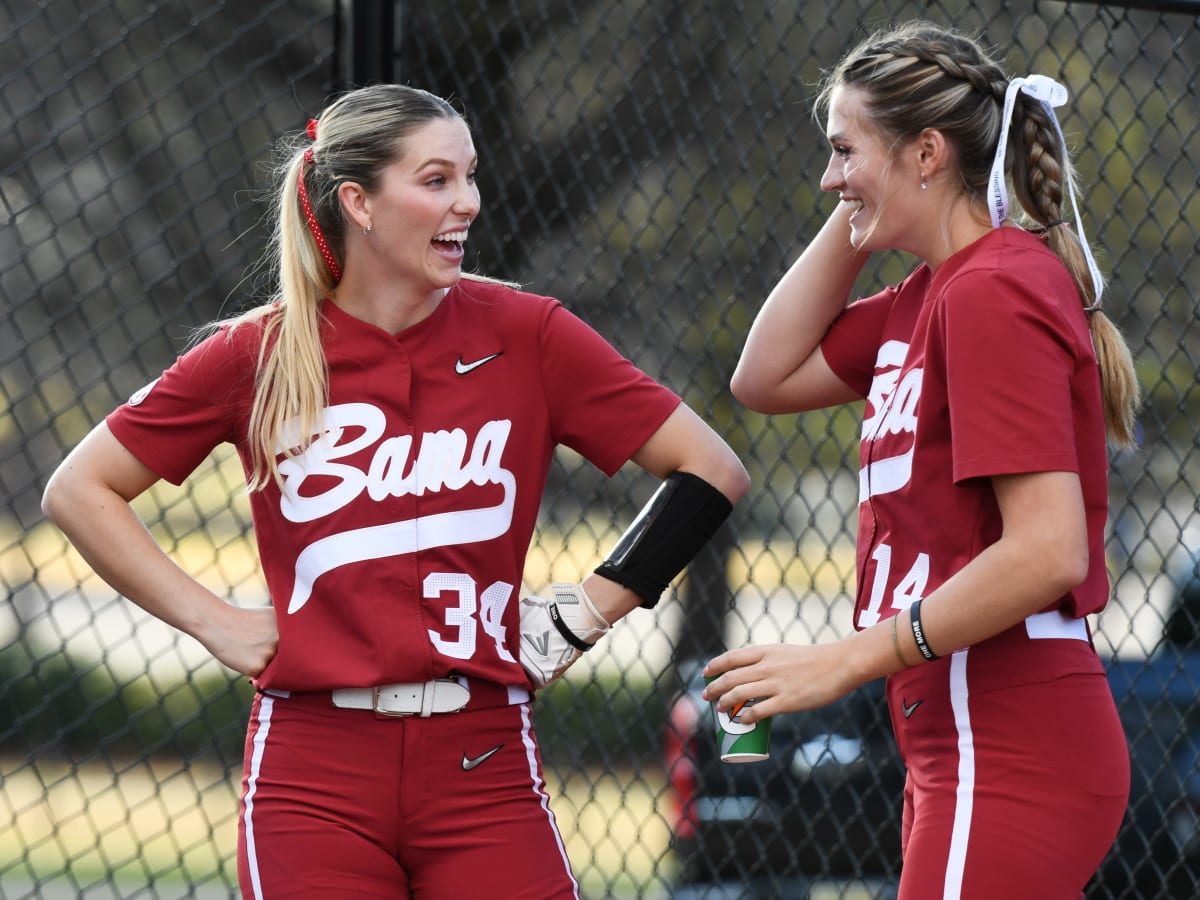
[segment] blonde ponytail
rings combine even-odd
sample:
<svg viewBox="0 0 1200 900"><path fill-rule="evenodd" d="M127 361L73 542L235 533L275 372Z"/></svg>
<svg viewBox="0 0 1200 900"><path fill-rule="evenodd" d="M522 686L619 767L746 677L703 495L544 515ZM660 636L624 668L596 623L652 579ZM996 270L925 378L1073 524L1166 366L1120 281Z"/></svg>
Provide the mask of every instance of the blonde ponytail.
<svg viewBox="0 0 1200 900"><path fill-rule="evenodd" d="M1141 393L1130 349L1116 325L1099 309L1090 313L1090 328L1099 364L1103 397L1106 429L1110 441L1118 447L1130 447L1136 445L1135 416L1141 400Z"/></svg>
<svg viewBox="0 0 1200 900"><path fill-rule="evenodd" d="M1041 103L1026 102L1016 104L1015 117L1024 119L1018 142L1025 152L1013 153L1014 189L1027 215L1046 226L1047 245L1059 258L1072 277L1089 318L1089 326L1099 365L1107 437L1114 446L1130 447L1136 444L1135 417L1141 394L1131 353L1117 326L1102 312L1096 281L1080 239L1062 220L1064 194L1072 188L1075 175L1067 150L1047 119L1048 115Z"/></svg>

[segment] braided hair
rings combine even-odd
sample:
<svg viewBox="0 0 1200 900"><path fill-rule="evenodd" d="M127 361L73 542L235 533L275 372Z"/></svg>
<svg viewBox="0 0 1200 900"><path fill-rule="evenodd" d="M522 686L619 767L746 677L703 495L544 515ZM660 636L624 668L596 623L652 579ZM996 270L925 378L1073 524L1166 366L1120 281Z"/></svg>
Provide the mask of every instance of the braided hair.
<svg viewBox="0 0 1200 900"><path fill-rule="evenodd" d="M861 95L870 121L890 146L897 146L929 129L940 131L957 150L961 188L970 201L985 208L989 178L1003 126L1002 116L1009 76L972 37L919 19L873 34L845 55L823 81L816 108L827 109L834 89L853 86ZM1051 114L1040 101L1018 92L1006 146L1006 174L1025 217L1045 229L1046 244L1061 260L1074 281L1088 317L1100 367L1108 435L1117 446L1134 444L1134 418L1140 394L1130 352L1118 329L1099 308L1097 293L1080 240L1069 228L1055 227L1065 219L1064 200L1076 176Z"/></svg>

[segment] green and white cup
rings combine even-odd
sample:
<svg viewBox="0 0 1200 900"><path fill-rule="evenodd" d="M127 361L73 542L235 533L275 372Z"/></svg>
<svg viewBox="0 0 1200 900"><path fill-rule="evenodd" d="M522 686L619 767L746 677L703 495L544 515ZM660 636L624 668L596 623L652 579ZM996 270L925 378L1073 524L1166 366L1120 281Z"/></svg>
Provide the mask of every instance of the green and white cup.
<svg viewBox="0 0 1200 900"><path fill-rule="evenodd" d="M740 712L754 705L756 701L752 699L730 711L717 711L715 703L711 705L716 725L716 736L721 761L728 763L741 763L765 760L769 758L769 742L771 727L771 716L750 724L740 722ZM706 679L706 683L712 679Z"/></svg>

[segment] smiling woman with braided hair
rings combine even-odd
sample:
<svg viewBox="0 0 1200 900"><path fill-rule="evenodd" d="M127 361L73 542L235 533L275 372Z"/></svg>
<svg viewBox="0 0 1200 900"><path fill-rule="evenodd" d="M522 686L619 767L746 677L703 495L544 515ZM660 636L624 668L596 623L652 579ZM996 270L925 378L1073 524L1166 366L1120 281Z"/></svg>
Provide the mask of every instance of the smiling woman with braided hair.
<svg viewBox="0 0 1200 900"><path fill-rule="evenodd" d="M734 649L709 662L707 695L726 710L755 697L743 720L820 706L877 677L886 676L889 711L908 774L903 801L903 864L899 900L1076 900L1112 843L1128 800L1129 762L1126 744L1086 617L1103 609L1110 594L1104 554L1108 438L1116 446L1132 444L1138 391L1128 348L1100 308L1103 283L1084 234L1066 146L1053 109L1067 100L1065 87L1040 75L1010 80L974 39L918 21L871 36L833 69L820 95L832 154L820 186L841 198L825 225L773 290L753 324L731 386L741 402L762 413L792 413L863 399L855 634L840 641L812 646L777 645ZM871 252L904 250L921 263L902 283L847 305L849 294ZM1009 182L1023 213L1009 216Z"/></svg>

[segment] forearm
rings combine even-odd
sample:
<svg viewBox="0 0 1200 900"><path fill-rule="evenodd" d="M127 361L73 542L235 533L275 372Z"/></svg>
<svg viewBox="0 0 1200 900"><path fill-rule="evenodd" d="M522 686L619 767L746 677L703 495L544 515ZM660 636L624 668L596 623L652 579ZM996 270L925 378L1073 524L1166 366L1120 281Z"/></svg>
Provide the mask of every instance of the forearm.
<svg viewBox="0 0 1200 900"><path fill-rule="evenodd" d="M159 479L157 475L114 438L102 422L80 443L52 475L43 496L43 511L65 534L96 574L128 599L167 624L196 639L223 664L250 676L258 676L273 656L279 638L272 608L241 609L224 601L177 566L159 546L129 504Z"/></svg>
<svg viewBox="0 0 1200 900"><path fill-rule="evenodd" d="M68 501L57 488L47 496L47 511L98 576L129 600L158 619L197 640L221 663L252 678L260 674L275 654L278 638L273 609L268 606L246 610L226 602L176 565L159 546L127 503L118 494L91 494L86 490L71 493Z"/></svg>
<svg viewBox="0 0 1200 900"><path fill-rule="evenodd" d="M532 597L521 600L522 663L537 688L554 681L620 619L638 607L652 608L668 585L722 525L735 504L749 489L749 476L741 462L723 440L687 406L682 403L630 458L640 467L664 481L595 572L578 584L557 584L552 587L553 600Z"/></svg>
<svg viewBox="0 0 1200 900"><path fill-rule="evenodd" d="M934 653L943 655L980 642L1020 623L1023 619L1049 606L1087 578L1090 565L1086 519L1079 479L1075 473L1059 471L993 477L992 482L1004 525L1001 537L925 598L921 605L921 624L927 643ZM903 612L900 631L906 659L922 661L913 639L911 608Z"/></svg>
<svg viewBox="0 0 1200 900"><path fill-rule="evenodd" d="M59 527L96 574L121 594L156 617L190 635L198 637L207 610L226 605L179 568L160 547L129 504L151 487L159 478L112 435L102 422L82 440L50 477L41 502L47 518Z"/></svg>
<svg viewBox="0 0 1200 900"><path fill-rule="evenodd" d="M101 579L122 595L155 617L193 637L201 638L204 625L225 603L175 564L161 548L129 505L118 495L96 488L70 491L65 495L56 495L50 502L50 515L81 556Z"/></svg>
<svg viewBox="0 0 1200 900"><path fill-rule="evenodd" d="M855 250L849 240L848 210L841 203L813 240L774 288L756 316L732 379L733 394L752 408L769 411L781 389L812 356L829 327L845 307L853 286L869 255Z"/></svg>
<svg viewBox="0 0 1200 900"><path fill-rule="evenodd" d="M642 600L636 592L593 572L583 580L582 585L598 611L608 623L614 623L641 606Z"/></svg>
<svg viewBox="0 0 1200 900"><path fill-rule="evenodd" d="M947 655L956 650L979 643L1012 627L1054 603L1074 586L1076 580L1056 575L1052 561L1045 566L1030 566L1029 561L1037 557L1002 540L990 547L927 598L921 605L921 623L928 645L939 655ZM902 621L912 642L911 613L906 613ZM914 644L911 659L922 660Z"/></svg>
<svg viewBox="0 0 1200 900"><path fill-rule="evenodd" d="M921 602L921 625L928 647L940 657L997 635L1047 607L1072 587L1070 576L1056 574L1055 567L1030 567L1031 550L1019 542L1002 539L985 550ZM910 607L847 639L847 658L854 687L926 661L914 637Z"/></svg>

